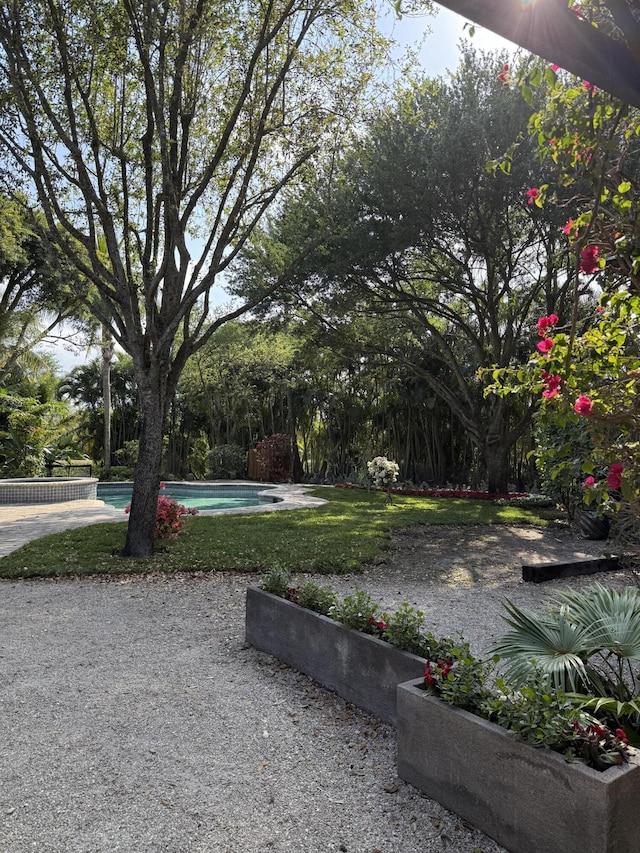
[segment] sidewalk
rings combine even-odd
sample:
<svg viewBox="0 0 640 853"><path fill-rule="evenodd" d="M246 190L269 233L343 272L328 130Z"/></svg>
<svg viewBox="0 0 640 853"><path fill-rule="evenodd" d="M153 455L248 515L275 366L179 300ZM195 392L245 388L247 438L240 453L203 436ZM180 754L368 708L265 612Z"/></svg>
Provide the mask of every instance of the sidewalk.
<svg viewBox="0 0 640 853"><path fill-rule="evenodd" d="M2 533L0 540L0 557L13 551L30 541L62 530L75 528L98 522L122 521L126 519L123 511L106 505L101 501L80 500L53 504L14 505L0 506L0 526Z"/></svg>

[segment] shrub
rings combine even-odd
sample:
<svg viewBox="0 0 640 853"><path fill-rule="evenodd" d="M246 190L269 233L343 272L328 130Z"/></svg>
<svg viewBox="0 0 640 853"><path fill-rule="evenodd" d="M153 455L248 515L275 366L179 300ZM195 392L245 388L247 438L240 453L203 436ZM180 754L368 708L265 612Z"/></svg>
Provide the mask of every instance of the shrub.
<svg viewBox="0 0 640 853"><path fill-rule="evenodd" d="M323 615L333 617L338 601L336 592L330 586L320 586L312 581L307 581L300 587L297 597L297 602L300 606Z"/></svg>
<svg viewBox="0 0 640 853"><path fill-rule="evenodd" d="M247 451L242 447L235 444L214 445L208 453L209 477L213 479L234 479L237 477L245 477L247 470Z"/></svg>
<svg viewBox="0 0 640 853"><path fill-rule="evenodd" d="M164 496L158 497L156 523L154 531L154 538L158 539L177 540L184 526L186 517L198 514L198 510L194 508L188 508L178 502L170 497ZM130 513L131 505L128 505L125 509L126 513ZM163 489L163 483L159 486Z"/></svg>

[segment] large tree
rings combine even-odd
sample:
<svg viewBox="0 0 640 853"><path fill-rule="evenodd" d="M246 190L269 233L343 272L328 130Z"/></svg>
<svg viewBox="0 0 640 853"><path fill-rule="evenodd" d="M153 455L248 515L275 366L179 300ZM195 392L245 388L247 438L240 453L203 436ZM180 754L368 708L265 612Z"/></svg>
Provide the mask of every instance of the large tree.
<svg viewBox="0 0 640 853"><path fill-rule="evenodd" d="M532 145L523 142L506 170L489 168L513 142L526 134L531 107L497 78L505 59L466 51L456 75L448 80L426 80L401 90L395 104L384 107L338 163L332 161L303 198L293 199L260 250L249 256L239 288L250 288L267 273L277 274L285 251L294 251L303 232L325 229L328 237L322 247L296 268L296 275L290 278L286 311L299 311L326 327L338 346L382 352L426 381L451 411L478 449L491 491L506 491L511 449L525 431L534 408L518 406L494 395L486 396L477 369L523 361L539 316L554 311L566 320L572 266L562 254L561 227L566 215L561 209L544 211L533 202L543 178Z"/></svg>
<svg viewBox="0 0 640 853"><path fill-rule="evenodd" d="M141 407L140 451L124 555L147 556L152 550L165 416L185 361L224 323L247 312L265 296L266 288L211 321L211 288L221 283L247 238L283 188L304 175L318 149L332 141L344 116L351 117L381 48L374 36L375 13L368 0L254 0L239 5L231 0L117 0L11 0L0 7L0 66L4 82L0 143L8 165L19 172L46 216L49 232L96 290L84 295L95 315L133 360Z"/></svg>

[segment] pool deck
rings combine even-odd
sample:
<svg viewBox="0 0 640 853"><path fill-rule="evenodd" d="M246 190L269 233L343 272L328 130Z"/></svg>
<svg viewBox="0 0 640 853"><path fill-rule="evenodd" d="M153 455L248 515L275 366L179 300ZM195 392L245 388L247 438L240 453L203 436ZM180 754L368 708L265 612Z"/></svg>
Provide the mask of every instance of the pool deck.
<svg viewBox="0 0 640 853"><path fill-rule="evenodd" d="M28 542L50 534L95 523L127 520L123 510L111 507L99 500L81 500L52 504L36 504L4 505L0 506L0 528L2 532L0 539L0 557L12 552ZM251 513L316 507L322 505L327 501L307 495L305 485L280 485L269 489L269 495L283 499L274 503L228 510L201 510L198 514L205 515ZM227 485L238 484L238 481L216 481L216 485Z"/></svg>

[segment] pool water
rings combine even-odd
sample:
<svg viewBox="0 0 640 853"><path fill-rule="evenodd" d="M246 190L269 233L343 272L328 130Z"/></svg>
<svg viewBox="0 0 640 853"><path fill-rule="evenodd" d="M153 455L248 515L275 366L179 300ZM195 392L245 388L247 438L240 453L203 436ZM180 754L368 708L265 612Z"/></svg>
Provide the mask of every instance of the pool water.
<svg viewBox="0 0 640 853"><path fill-rule="evenodd" d="M199 485L187 483L167 483L165 488L159 491L159 495L172 498L187 507L202 510L217 510L241 508L273 503L278 499L257 494L268 490L269 486L229 485ZM132 488L131 483L99 483L97 487L97 498L116 508L124 510L131 502Z"/></svg>

